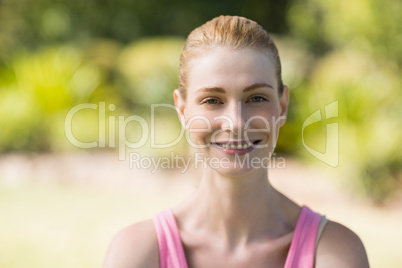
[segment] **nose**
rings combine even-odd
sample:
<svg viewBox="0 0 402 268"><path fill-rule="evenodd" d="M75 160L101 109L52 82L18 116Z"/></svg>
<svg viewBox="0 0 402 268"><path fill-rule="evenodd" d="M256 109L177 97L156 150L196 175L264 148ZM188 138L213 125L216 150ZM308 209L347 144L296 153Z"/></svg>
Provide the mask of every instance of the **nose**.
<svg viewBox="0 0 402 268"><path fill-rule="evenodd" d="M246 122L244 113L242 110L242 102L238 101L239 102L234 102L229 104L226 109L225 113L226 117L222 125L222 129L226 131L226 130L231 132L236 135L242 135L243 132L245 127L245 122Z"/></svg>

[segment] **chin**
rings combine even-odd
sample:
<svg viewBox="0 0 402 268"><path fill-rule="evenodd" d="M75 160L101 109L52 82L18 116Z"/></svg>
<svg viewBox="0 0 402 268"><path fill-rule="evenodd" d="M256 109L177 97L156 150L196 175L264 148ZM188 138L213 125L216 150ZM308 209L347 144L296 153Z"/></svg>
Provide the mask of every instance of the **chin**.
<svg viewBox="0 0 402 268"><path fill-rule="evenodd" d="M208 167L214 170L223 176L228 177L241 177L248 176L254 173L263 169L267 169L265 162L263 165L261 162L263 158L258 157L250 158L253 156L247 155L238 155L232 156L230 160L227 158L219 158L220 161L210 162L208 163ZM269 158L265 158L267 162Z"/></svg>
<svg viewBox="0 0 402 268"><path fill-rule="evenodd" d="M245 177L249 176L255 172L255 170L253 169L235 168L217 168L219 169L214 169L215 172L219 173L220 176L227 177L237 178L241 177Z"/></svg>

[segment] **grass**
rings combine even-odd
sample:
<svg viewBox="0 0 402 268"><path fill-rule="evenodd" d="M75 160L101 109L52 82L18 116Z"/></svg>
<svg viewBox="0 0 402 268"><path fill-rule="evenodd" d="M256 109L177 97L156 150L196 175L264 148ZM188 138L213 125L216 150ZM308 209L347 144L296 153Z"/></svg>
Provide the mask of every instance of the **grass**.
<svg viewBox="0 0 402 268"><path fill-rule="evenodd" d="M113 192L98 189L89 189L80 187L45 184L31 184L15 187L0 185L0 209L1 213L0 222L0 267L16 268L37 267L101 267L108 244L115 233L121 228L144 218L148 218L169 203L162 195L158 201L148 202L150 196L134 194L127 191Z"/></svg>

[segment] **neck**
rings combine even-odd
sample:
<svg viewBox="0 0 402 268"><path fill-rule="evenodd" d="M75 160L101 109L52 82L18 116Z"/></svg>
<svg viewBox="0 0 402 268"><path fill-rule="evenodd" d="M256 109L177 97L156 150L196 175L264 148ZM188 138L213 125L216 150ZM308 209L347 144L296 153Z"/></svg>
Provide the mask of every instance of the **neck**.
<svg viewBox="0 0 402 268"><path fill-rule="evenodd" d="M232 245L242 243L246 243L251 240L265 238L274 237L282 230L278 230L278 226L284 226L278 223L278 208L277 200L281 195L269 184L267 170L259 169L254 174L241 177L225 177L214 171L210 170L204 173L203 178L197 191L186 203L188 208L188 214L191 213L190 228L194 230L200 230L205 233L212 234L217 237L221 237L223 241Z"/></svg>

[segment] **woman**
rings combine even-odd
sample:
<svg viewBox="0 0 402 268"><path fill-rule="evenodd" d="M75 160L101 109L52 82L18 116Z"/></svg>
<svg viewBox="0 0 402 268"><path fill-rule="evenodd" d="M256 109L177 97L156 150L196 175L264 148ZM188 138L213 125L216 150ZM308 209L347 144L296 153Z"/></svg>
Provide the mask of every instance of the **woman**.
<svg viewBox="0 0 402 268"><path fill-rule="evenodd" d="M231 16L219 16L196 29L189 35L180 59L180 74L179 89L174 91L174 99L181 122L187 130L189 144L195 148L198 157L204 160L202 180L196 192L177 207L163 211L150 220L142 221L123 230L114 238L109 249L104 267L161 267L165 268L202 267L369 267L364 247L360 240L352 231L313 212L306 207L301 207L274 189L269 182L267 166L264 162L273 153L280 127L284 124L288 108L289 88L282 84L280 59L274 42L262 27L247 18Z"/></svg>

